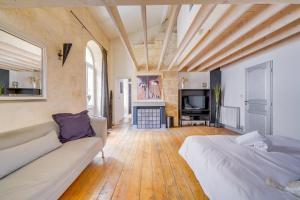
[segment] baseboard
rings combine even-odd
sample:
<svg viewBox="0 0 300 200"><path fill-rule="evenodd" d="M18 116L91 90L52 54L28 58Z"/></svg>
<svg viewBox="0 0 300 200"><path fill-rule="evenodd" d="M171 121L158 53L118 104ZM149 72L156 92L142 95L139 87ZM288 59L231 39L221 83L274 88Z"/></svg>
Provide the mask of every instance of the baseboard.
<svg viewBox="0 0 300 200"><path fill-rule="evenodd" d="M240 129L228 126L222 124L222 128L223 127L232 131L236 132L240 134L244 134L244 133L243 129Z"/></svg>

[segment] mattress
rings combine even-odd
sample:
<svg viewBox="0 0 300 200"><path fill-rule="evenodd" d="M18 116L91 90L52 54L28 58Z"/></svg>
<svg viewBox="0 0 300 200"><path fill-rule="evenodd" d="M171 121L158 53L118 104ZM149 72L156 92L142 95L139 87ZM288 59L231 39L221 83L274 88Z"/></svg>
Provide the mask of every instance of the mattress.
<svg viewBox="0 0 300 200"><path fill-rule="evenodd" d="M179 151L179 153L186 161L194 173L204 191L210 200L269 200L292 200L297 199L294 195L277 189L266 184L266 179L270 178L280 184L285 186L288 182L300 179L300 141L278 136L270 136L269 138L272 142L272 152L267 152L256 150L250 147L243 146L235 143L234 140L237 136L213 135L215 136L191 136L186 138Z"/></svg>

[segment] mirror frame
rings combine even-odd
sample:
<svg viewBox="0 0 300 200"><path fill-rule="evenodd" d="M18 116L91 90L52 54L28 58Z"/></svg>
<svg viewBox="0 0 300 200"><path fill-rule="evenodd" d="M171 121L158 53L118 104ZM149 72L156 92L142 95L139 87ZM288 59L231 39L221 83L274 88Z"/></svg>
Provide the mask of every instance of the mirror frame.
<svg viewBox="0 0 300 200"><path fill-rule="evenodd" d="M42 68L41 72L42 80L42 95L36 96L0 96L0 101L17 101L36 100L47 100L47 60L46 45L43 44L43 43L35 41L31 39L24 34L17 33L17 32L8 27L1 25L0 26L0 31L3 31L16 37L29 43L38 47L42 49Z"/></svg>

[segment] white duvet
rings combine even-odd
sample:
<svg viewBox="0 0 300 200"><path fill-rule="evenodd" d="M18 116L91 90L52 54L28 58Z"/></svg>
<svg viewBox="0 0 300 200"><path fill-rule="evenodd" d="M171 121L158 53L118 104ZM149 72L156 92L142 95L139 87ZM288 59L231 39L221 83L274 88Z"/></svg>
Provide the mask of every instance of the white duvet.
<svg viewBox="0 0 300 200"><path fill-rule="evenodd" d="M210 200L292 200L297 199L294 195L277 189L266 184L266 179L270 178L275 181L285 186L288 182L300 179L300 141L277 136L273 136L269 137L272 143L272 152L261 151L237 144L233 140L238 136L225 136L217 135L215 136L191 136L186 138L179 151L180 154L186 161L191 168L206 194Z"/></svg>

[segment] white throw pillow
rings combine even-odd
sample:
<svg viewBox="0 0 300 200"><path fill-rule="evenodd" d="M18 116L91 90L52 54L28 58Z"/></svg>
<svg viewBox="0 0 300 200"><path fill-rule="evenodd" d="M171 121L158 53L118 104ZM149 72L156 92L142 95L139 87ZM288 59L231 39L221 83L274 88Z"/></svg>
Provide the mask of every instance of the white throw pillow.
<svg viewBox="0 0 300 200"><path fill-rule="evenodd" d="M253 131L237 137L235 141L236 141L237 144L246 145L252 144L256 142L264 140L265 138L264 136L258 133L258 131Z"/></svg>
<svg viewBox="0 0 300 200"><path fill-rule="evenodd" d="M256 131L252 131L254 132L250 132L236 138L235 141L238 144L243 145L254 148L255 149L263 151L270 151L272 145L270 140Z"/></svg>
<svg viewBox="0 0 300 200"><path fill-rule="evenodd" d="M41 137L30 141L26 143L16 146L1 150L0 151L0 159L1 163L0 168L0 178L2 178L7 175L11 173L21 167L40 157L53 150L61 146L62 144L59 140L55 131L51 131L46 135Z"/></svg>

